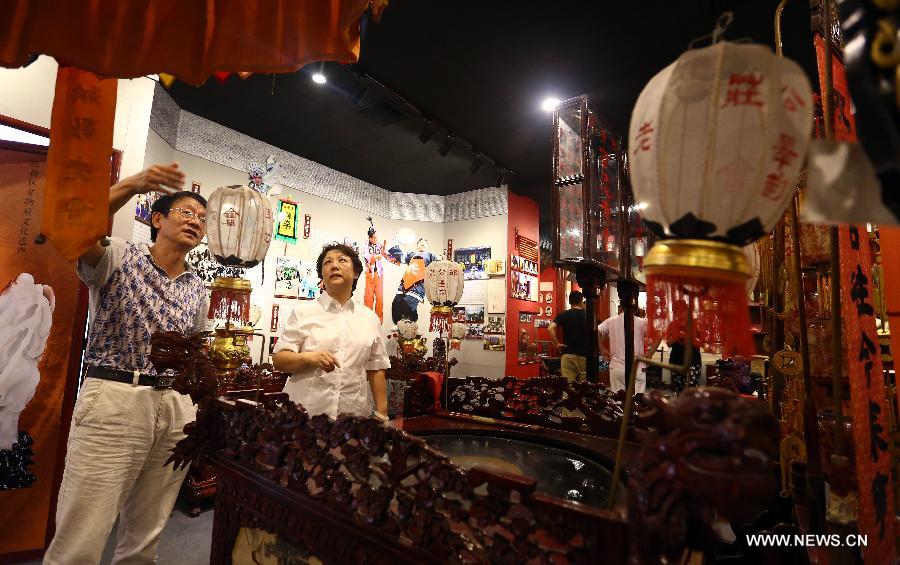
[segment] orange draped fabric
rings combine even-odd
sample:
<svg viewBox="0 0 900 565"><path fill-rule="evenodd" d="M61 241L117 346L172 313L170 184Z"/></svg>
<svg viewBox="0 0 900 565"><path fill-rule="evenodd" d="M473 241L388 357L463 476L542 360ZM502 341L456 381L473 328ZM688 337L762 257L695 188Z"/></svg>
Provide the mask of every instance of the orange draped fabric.
<svg viewBox="0 0 900 565"><path fill-rule="evenodd" d="M168 73L187 83L200 85L215 71L268 73L291 72L313 61L354 62L358 59L361 17L371 3L373 19L377 19L388 0L198 0L4 0L0 5L0 66L15 67L25 65L33 54L49 54L60 63L91 71L103 77L132 78L151 74Z"/></svg>
<svg viewBox="0 0 900 565"><path fill-rule="evenodd" d="M369 7L376 22L389 0L82 0L3 0L0 4L0 67L19 67L28 63L34 54L52 55L60 64L51 125L51 142L48 160L48 186L43 232L68 260L78 257L106 230L109 167L116 93L116 81L97 78L132 78L152 74L170 74L187 83L200 85L213 73L271 73L292 72L312 61L356 62L359 54L361 18Z"/></svg>

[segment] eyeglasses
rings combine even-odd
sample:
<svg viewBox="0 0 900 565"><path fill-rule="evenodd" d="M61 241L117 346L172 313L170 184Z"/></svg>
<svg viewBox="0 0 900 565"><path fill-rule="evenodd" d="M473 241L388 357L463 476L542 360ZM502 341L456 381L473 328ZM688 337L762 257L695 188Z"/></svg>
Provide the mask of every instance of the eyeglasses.
<svg viewBox="0 0 900 565"><path fill-rule="evenodd" d="M207 220L205 216L202 217L193 211L189 209L178 207L174 207L169 210L172 211L177 211L181 216L187 220L195 220L203 226L206 226Z"/></svg>

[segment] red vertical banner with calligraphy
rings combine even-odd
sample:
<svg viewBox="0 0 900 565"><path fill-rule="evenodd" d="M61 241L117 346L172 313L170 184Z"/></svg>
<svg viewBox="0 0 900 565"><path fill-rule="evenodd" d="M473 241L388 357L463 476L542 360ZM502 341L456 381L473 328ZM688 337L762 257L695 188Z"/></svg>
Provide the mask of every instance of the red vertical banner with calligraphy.
<svg viewBox="0 0 900 565"><path fill-rule="evenodd" d="M0 141L0 196L4 205L0 208L0 563L36 559L48 543L48 524L53 522L57 472L61 470L69 419L65 417L64 398L74 393L72 358L79 356L84 323L78 301L79 294L74 262L68 260L53 246L36 244L35 239L43 218L46 182L46 148ZM11 431L15 445L10 446L8 435Z"/></svg>
<svg viewBox="0 0 900 565"><path fill-rule="evenodd" d="M107 232L108 222L110 165L117 90L117 79L101 79L92 73L75 68L61 66L58 71L54 101L51 117L50 146L47 159L47 191L41 231L68 260L75 259Z"/></svg>
<svg viewBox="0 0 900 565"><path fill-rule="evenodd" d="M860 533L867 536L867 544L863 549L864 562L891 563L895 561L894 520L894 494L889 447L890 413L877 333L873 301L872 270L874 259L865 226L843 225L839 229L841 304L844 338L844 354L848 362L851 397L851 413L859 490L858 495L858 521ZM843 63L836 56L832 61L834 124L835 140L855 142L857 138ZM814 38L819 72L821 92L825 93L825 43L817 33Z"/></svg>

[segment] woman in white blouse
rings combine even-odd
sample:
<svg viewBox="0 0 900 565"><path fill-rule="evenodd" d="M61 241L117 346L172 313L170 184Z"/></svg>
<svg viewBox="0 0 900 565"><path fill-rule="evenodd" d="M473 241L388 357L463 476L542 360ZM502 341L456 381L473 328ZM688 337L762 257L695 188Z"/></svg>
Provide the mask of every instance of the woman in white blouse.
<svg viewBox="0 0 900 565"><path fill-rule="evenodd" d="M289 316L283 333L278 340L273 359L276 369L291 373L284 389L292 401L303 405L311 415L326 414L333 418L342 413L367 416L373 413L373 401L376 416L386 420L387 404L385 371L390 365L381 333L381 324L376 314L365 306L354 302L351 297L364 267L356 252L348 246L334 243L324 247L317 260L317 271L325 289L316 300L300 303Z"/></svg>

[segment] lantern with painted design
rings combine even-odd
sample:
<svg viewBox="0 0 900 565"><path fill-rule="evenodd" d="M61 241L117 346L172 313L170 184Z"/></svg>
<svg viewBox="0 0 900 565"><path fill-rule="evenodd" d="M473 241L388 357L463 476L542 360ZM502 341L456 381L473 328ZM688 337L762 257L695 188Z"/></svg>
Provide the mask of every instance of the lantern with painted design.
<svg viewBox="0 0 900 565"><path fill-rule="evenodd" d="M260 263L265 256L272 238L273 228L273 213L269 200L257 191L245 186L227 186L218 188L208 199L207 212L207 238L211 254L221 265L251 268ZM249 322L251 285L248 280L238 278L220 277L213 283L209 317L226 320L226 327L235 321L244 326Z"/></svg>
<svg viewBox="0 0 900 565"><path fill-rule="evenodd" d="M649 334L652 340L669 333L677 311L688 311L675 303L689 304L698 332L698 346L725 354L752 353L745 282L750 273L748 262L740 248L769 232L792 198L811 134L813 109L810 86L801 68L790 60L777 57L765 46L725 43L687 52L651 80L639 97L631 118L628 152L632 187L646 224L662 239L651 249L643 264L647 273Z"/></svg>
<svg viewBox="0 0 900 565"><path fill-rule="evenodd" d="M426 269L424 283L426 296L432 305L430 320L430 331L441 333L449 332L452 319L452 309L459 301L462 295L464 285L463 270L462 266L458 263L446 260L431 262Z"/></svg>

